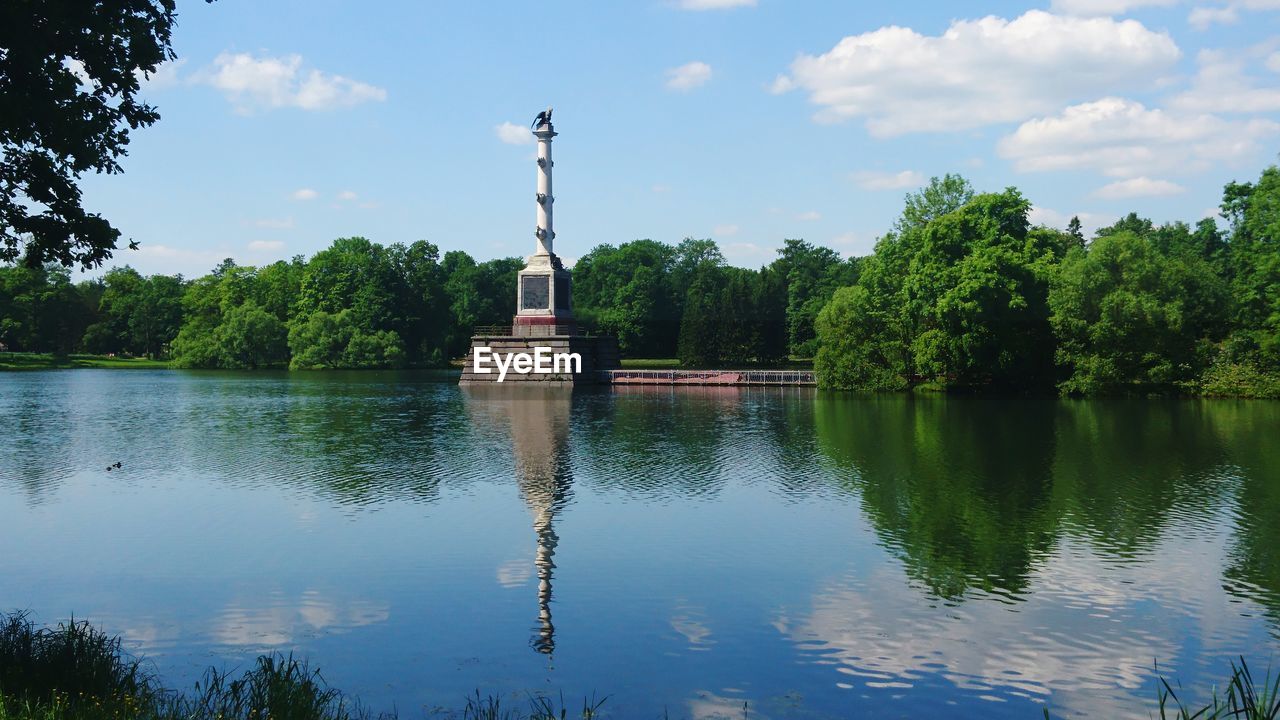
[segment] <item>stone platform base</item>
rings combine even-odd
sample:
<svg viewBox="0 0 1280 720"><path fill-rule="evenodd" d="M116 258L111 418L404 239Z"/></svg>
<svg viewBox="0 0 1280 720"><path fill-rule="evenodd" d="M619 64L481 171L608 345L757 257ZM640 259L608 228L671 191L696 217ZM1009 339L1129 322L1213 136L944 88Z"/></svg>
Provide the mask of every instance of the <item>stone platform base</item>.
<svg viewBox="0 0 1280 720"><path fill-rule="evenodd" d="M528 336L504 335L477 335L472 337L471 347L460 380L461 384L496 383L500 374L492 357L493 354L526 353L532 356L537 348L544 347L552 356L564 353L577 353L581 358L581 372L539 373L518 373L511 366L501 382L505 383L601 384L609 382L606 371L620 369L620 359L616 337L567 335ZM488 373L475 373L475 350L479 347L489 347L491 357L481 365L490 369Z"/></svg>

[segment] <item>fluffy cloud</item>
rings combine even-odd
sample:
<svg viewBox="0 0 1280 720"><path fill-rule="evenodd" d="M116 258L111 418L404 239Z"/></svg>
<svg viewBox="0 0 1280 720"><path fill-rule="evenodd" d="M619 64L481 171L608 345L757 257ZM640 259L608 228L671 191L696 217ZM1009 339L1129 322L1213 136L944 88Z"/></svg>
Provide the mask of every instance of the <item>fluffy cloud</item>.
<svg viewBox="0 0 1280 720"><path fill-rule="evenodd" d="M732 236L737 234L740 229L738 225L734 224L722 224L714 227L713 230L713 235L718 236Z"/></svg>
<svg viewBox="0 0 1280 720"><path fill-rule="evenodd" d="M316 190L309 188L302 188L293 192L291 197L296 200L300 200L305 201L314 199L318 196L318 192Z"/></svg>
<svg viewBox="0 0 1280 720"><path fill-rule="evenodd" d="M821 214L817 211L812 210L800 213L795 218L802 221L815 221L821 219Z"/></svg>
<svg viewBox="0 0 1280 720"><path fill-rule="evenodd" d="M1214 24L1233 24L1239 20L1240 10L1255 11L1280 10L1280 0L1232 0L1224 5L1212 6L1201 6L1192 9L1187 21L1194 27L1203 30Z"/></svg>
<svg viewBox="0 0 1280 720"><path fill-rule="evenodd" d="M353 191L345 190L338 193L337 198L340 201L353 201L357 199L357 194Z"/></svg>
<svg viewBox="0 0 1280 720"><path fill-rule="evenodd" d="M157 90L175 86L180 82L179 71L188 61L184 58L162 62L153 73L147 75L135 69L134 73L143 90Z"/></svg>
<svg viewBox="0 0 1280 720"><path fill-rule="evenodd" d="M1028 213L1029 222L1033 225L1042 225L1053 228L1065 229L1073 216L1081 220L1082 233L1087 237L1092 237L1098 228L1114 223L1117 218L1113 215L1100 214L1088 212L1063 213L1054 209L1039 206L1033 206Z"/></svg>
<svg viewBox="0 0 1280 720"><path fill-rule="evenodd" d="M1185 188L1169 181L1148 178L1144 176L1110 183L1100 188L1093 193L1097 197L1107 199L1124 199L1140 197L1157 197L1174 195L1185 192Z"/></svg>
<svg viewBox="0 0 1280 720"><path fill-rule="evenodd" d="M221 53L214 61L213 66L198 74L194 79L222 91L239 113L247 114L256 110L291 107L307 110L326 110L385 100L387 95L384 89L336 75L327 74L315 69L303 71L301 55L257 58L247 53Z"/></svg>
<svg viewBox="0 0 1280 720"><path fill-rule="evenodd" d="M1066 103L1130 87L1147 87L1176 63L1182 53L1168 34L1151 31L1137 21L1061 16L1034 10L1012 20L991 16L977 20L956 21L940 36L924 36L908 28L893 26L842 39L832 50L821 55L801 55L773 85L775 93L800 88L808 92L812 103L820 107L814 118L821 123L863 118L873 135L890 136L913 132L959 130L995 123L1016 121L1057 109Z"/></svg>
<svg viewBox="0 0 1280 720"><path fill-rule="evenodd" d="M1135 9L1154 6L1170 6L1176 4L1179 0L1052 0L1051 9L1056 12L1073 15L1090 16L1106 16L1123 14Z"/></svg>
<svg viewBox="0 0 1280 720"><path fill-rule="evenodd" d="M533 144L534 137L530 129L527 127L509 122L504 122L499 125L495 126L494 131L499 140L504 143L514 145L522 145Z"/></svg>
<svg viewBox="0 0 1280 720"><path fill-rule="evenodd" d="M916 187L922 185L925 179L921 173L915 171L905 170L895 173L868 171L861 171L853 174L852 178L859 187L865 190L892 190Z"/></svg>
<svg viewBox="0 0 1280 720"><path fill-rule="evenodd" d="M1159 109L1148 109L1140 102L1114 97L1068 107L1058 115L1026 121L1013 133L1001 139L997 148L999 156L1013 161L1017 170L1024 172L1081 169L1093 169L1111 177L1126 178L1161 172L1199 170L1214 164L1257 156L1259 139L1280 129L1277 123L1266 120L1232 122L1207 114L1172 114Z"/></svg>
<svg viewBox="0 0 1280 720"><path fill-rule="evenodd" d="M1273 86L1261 86L1245 72L1245 57L1220 51L1207 50L1201 52L1197 57L1199 68L1190 88L1173 99L1170 106L1190 111L1210 111L1228 113L1244 113L1280 111L1280 88ZM1269 70L1280 66L1280 52L1263 60Z"/></svg>
<svg viewBox="0 0 1280 720"><path fill-rule="evenodd" d="M682 91L687 91L703 85L710 80L712 73L711 66L703 62L695 61L666 71L666 87L673 90Z"/></svg>
<svg viewBox="0 0 1280 720"><path fill-rule="evenodd" d="M727 9L738 7L752 7L756 5L756 0L679 0L678 5L681 9L698 11L707 10Z"/></svg>

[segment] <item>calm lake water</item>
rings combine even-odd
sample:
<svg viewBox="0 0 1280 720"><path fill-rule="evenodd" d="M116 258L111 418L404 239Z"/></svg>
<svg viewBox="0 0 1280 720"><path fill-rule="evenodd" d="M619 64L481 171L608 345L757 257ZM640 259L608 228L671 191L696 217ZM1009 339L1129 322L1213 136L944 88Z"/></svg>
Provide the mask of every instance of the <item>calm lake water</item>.
<svg viewBox="0 0 1280 720"><path fill-rule="evenodd" d="M475 688L523 707L527 693L563 694L571 705L596 692L612 717L741 717L746 702L752 718L898 716L1039 718L1043 704L1061 716L1148 717L1156 694L1154 663L1194 694L1228 675L1230 660L1243 652L1259 676L1280 658L1280 403L1261 401L1062 401L1051 399L837 395L801 389L653 389L575 392L505 386L465 389L427 374L255 374L80 370L0 374L0 610L29 609L44 623L76 615L120 634L172 684L189 684L209 665L243 666L259 653L277 650L306 655L334 685L410 719L438 706L458 708Z"/></svg>

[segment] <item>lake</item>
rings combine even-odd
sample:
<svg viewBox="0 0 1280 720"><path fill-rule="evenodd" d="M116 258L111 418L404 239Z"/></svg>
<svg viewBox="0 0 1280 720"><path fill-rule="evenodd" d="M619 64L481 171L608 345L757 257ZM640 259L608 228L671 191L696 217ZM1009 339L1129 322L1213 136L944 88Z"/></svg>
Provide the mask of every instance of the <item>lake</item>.
<svg viewBox="0 0 1280 720"><path fill-rule="evenodd" d="M88 618L149 658L169 685L188 686L207 666L244 667L258 654L277 650L305 656L337 687L409 719L441 706L457 709L475 689L521 707L529 693L563 694L571 708L595 692L611 717L744 717L752 718L882 716L1040 718L1046 705L1055 716L1150 717L1159 670L1199 697L1243 654L1260 677L1280 656L1280 402L1146 399L1076 401L1041 398L830 394L801 388L647 388L577 391L503 385L465 388L433 373L253 373L75 370L0 374L0 610L29 609L38 621Z"/></svg>

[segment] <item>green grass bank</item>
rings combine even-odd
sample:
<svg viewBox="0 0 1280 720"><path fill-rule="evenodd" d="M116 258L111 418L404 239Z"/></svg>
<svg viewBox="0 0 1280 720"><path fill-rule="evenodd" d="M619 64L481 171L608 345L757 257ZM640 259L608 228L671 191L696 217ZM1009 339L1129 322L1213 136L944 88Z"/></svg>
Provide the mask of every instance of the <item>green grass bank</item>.
<svg viewBox="0 0 1280 720"><path fill-rule="evenodd" d="M0 370L32 370L88 368L135 369L153 369L170 367L169 361L140 358L131 358L84 354L57 355L46 353L0 352Z"/></svg>

